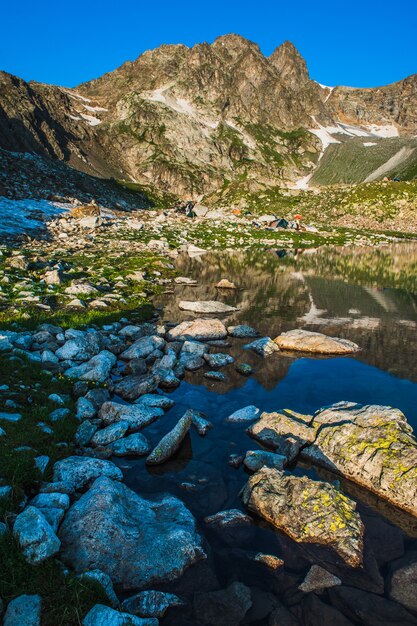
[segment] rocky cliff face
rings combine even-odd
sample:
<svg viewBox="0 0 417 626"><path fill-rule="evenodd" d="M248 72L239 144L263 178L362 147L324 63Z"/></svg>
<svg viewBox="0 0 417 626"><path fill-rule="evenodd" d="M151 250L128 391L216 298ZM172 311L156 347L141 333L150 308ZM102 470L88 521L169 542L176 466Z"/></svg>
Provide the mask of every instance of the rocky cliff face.
<svg viewBox="0 0 417 626"><path fill-rule="evenodd" d="M366 127L365 134L373 135L376 127L389 126L392 134L416 132L417 127L416 76L380 89L325 88L310 79L305 61L290 42L285 42L268 57L264 56L257 45L237 35L225 35L211 44L199 44L191 48L181 45L167 45L144 53L133 62L127 62L117 69L74 90L26 82L0 72L0 148L14 151L30 151L66 161L77 169L106 177L110 176L160 188L185 198L202 196L232 187L244 188L252 193L273 186L285 186L312 171L328 144L322 133L331 134L331 142L345 141L356 134L347 125Z"/></svg>

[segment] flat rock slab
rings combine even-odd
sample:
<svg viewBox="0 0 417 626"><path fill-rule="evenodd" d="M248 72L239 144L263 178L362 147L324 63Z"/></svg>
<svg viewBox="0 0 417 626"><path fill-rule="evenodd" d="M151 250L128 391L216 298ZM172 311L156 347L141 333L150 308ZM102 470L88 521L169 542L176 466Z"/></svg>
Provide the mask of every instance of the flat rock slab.
<svg viewBox="0 0 417 626"><path fill-rule="evenodd" d="M183 322L168 331L167 338L171 341L191 339L199 341L204 341L224 339L227 335L226 327L221 320L215 319L195 319L197 320Z"/></svg>
<svg viewBox="0 0 417 626"><path fill-rule="evenodd" d="M231 306L219 301L180 301L178 306L180 310L188 311L200 314L221 313L227 313L237 311L238 307Z"/></svg>
<svg viewBox="0 0 417 626"><path fill-rule="evenodd" d="M311 427L317 432L312 443L303 450L303 456L315 463L340 474L366 488L401 509L417 517L417 442L412 430L403 413L398 409L376 405L362 405L347 402L335 404L315 414Z"/></svg>
<svg viewBox="0 0 417 626"><path fill-rule="evenodd" d="M321 354L328 354L333 355L348 354L356 352L360 350L359 346L355 343L348 340L335 337L330 337L321 333L308 331L301 329L291 330L276 337L274 341L281 350L298 351Z"/></svg>
<svg viewBox="0 0 417 626"><path fill-rule="evenodd" d="M96 480L93 485L68 511L59 532L62 543L62 559L78 572L94 569L99 569L110 576L112 582L124 590L139 589L163 582L171 581L181 576L185 569L206 556L201 546L201 540L196 531L195 520L183 503L173 496L165 496L157 500L145 500L121 483L103 477Z"/></svg>
<svg viewBox="0 0 417 626"><path fill-rule="evenodd" d="M296 542L322 545L334 549L345 562L352 567L358 567L362 564L364 527L360 517L356 510L356 503L345 496L331 484L287 474L276 469L262 468L250 478L242 493L243 501L250 511L255 513L267 521L273 526L289 535Z"/></svg>

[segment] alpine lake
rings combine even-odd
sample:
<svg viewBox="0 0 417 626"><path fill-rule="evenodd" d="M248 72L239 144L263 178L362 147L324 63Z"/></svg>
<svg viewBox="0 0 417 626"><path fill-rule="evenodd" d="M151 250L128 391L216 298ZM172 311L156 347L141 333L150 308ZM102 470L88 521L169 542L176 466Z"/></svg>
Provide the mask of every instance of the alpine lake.
<svg viewBox="0 0 417 626"><path fill-rule="evenodd" d="M288 409L310 415L322 407L341 401L392 406L401 410L414 430L417 426L417 244L410 242L371 247L322 247L318 249L208 252L192 258L181 253L175 265L180 275L196 279L196 285L175 285L154 300L162 324L173 324L196 317L178 307L180 300L219 300L239 309L227 316L215 315L228 325L248 324L264 336L275 337L285 331L301 328L355 341L362 349L354 355L338 357L313 356L279 351L264 358L242 347L251 340L229 338L230 347L214 349L232 355L235 361L220 370L226 375L225 381L212 381L203 376L208 367L186 374L180 386L168 395L176 403L162 419L147 427L147 434L155 444L189 408L202 411L214 427L202 438L192 428L174 459L155 467L146 466L144 460L115 459L125 474L124 483L142 495L167 492L180 498L192 512L206 541L208 559L193 566L179 582L165 585L166 590L187 594L226 587L237 580L252 588L252 606L242 623L284 625L417 624L417 617L389 598L389 578L393 561L409 557L417 563L417 521L351 482L301 461L288 468L293 474L331 482L354 500L365 527L364 565L358 569L342 566L329 548L294 541L258 518L250 529L222 535L211 531L203 519L225 509L238 509L246 513L240 494L250 475L242 463L237 468L229 460L263 447L246 433L247 424L226 422L226 418L238 409L251 404L266 412ZM309 594L298 589L312 564L318 564L341 579L341 585ZM283 560L283 566L269 574L255 566L252 554L269 554ZM181 617L181 609L173 609L161 620L162 624L192 624L192 617ZM214 286L224 277L236 284L237 289L219 289ZM254 372L246 377L235 369L237 363L249 364Z"/></svg>

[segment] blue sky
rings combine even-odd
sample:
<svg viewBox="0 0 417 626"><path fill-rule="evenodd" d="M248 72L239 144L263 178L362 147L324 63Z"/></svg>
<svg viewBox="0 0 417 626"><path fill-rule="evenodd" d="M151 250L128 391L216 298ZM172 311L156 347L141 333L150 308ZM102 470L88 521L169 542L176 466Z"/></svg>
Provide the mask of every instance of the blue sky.
<svg viewBox="0 0 417 626"><path fill-rule="evenodd" d="M143 51L167 43L183 43L190 46L203 41L211 42L218 36L231 32L238 33L259 44L264 54L269 55L275 47L287 39L293 42L307 61L311 77L326 85L376 86L395 81L417 72L417 4L416 0L378 1L373 0L321 2L290 0L273 2L264 0L213 0L209 2L172 0L168 1L100 0L60 0L16 1L6 0L1 9L0 68L28 80L73 86L112 70L127 60L133 60Z"/></svg>

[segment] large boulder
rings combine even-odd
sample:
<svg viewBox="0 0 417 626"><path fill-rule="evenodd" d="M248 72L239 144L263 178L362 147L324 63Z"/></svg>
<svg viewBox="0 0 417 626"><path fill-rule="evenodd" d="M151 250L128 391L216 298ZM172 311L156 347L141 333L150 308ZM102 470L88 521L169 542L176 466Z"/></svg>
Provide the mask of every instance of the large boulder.
<svg viewBox="0 0 417 626"><path fill-rule="evenodd" d="M124 590L139 589L178 578L190 565L205 557L200 538L196 531L194 518L182 502L175 497L165 496L153 501L144 499L122 484L103 477L96 480L92 487L69 509L61 526L59 535L62 542L62 559L78 572L97 568L109 575L114 583Z"/></svg>
<svg viewBox="0 0 417 626"><path fill-rule="evenodd" d="M217 319L195 319L197 320L183 322L168 331L167 338L171 341L191 339L198 341L205 341L223 339L227 336L226 328L222 321Z"/></svg>
<svg viewBox="0 0 417 626"><path fill-rule="evenodd" d="M243 501L250 511L256 513L279 530L284 532L297 542L323 545L335 550L348 565L355 568L363 564L363 543L364 527L360 517L356 510L356 504L339 491L331 484L319 481L314 481L305 476L288 475L281 471L264 467L251 477L241 493Z"/></svg>
<svg viewBox="0 0 417 626"><path fill-rule="evenodd" d="M281 350L298 351L312 353L336 355L353 353L360 350L359 346L355 343L348 340L335 337L330 337L318 332L313 332L301 329L297 329L283 333L274 339L275 342Z"/></svg>
<svg viewBox="0 0 417 626"><path fill-rule="evenodd" d="M314 442L304 449L302 454L311 461L342 475L375 493L401 509L417 517L417 442L411 427L400 410L378 405L362 405L346 402L334 405L315 414L312 427L316 432Z"/></svg>

